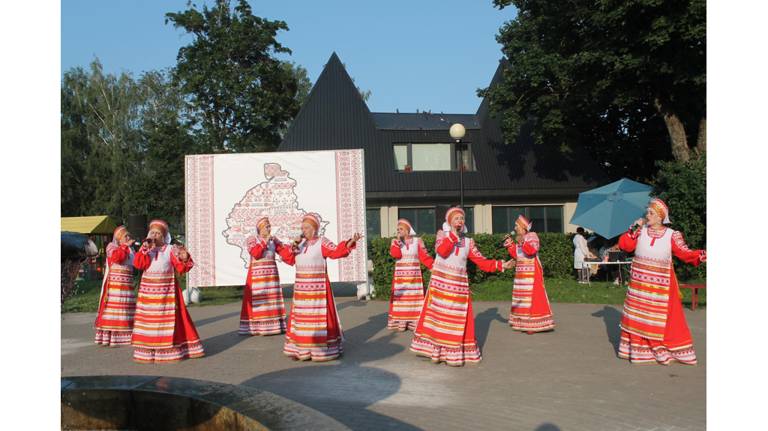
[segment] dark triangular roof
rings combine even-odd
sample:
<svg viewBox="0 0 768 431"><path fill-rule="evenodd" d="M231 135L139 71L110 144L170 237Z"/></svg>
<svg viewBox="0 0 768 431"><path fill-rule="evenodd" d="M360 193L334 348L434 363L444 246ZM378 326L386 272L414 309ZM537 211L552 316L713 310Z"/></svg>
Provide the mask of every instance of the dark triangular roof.
<svg viewBox="0 0 768 431"><path fill-rule="evenodd" d="M335 51L330 57L299 113L292 123L278 151L317 150L363 148L362 143L375 141L376 137L376 127L371 117L370 112L354 83L348 74Z"/></svg>
<svg viewBox="0 0 768 431"><path fill-rule="evenodd" d="M410 198L430 201L436 199L452 199L458 190L460 178L456 171L423 171L406 173L395 170L393 143L450 143L448 128L453 121L464 123L468 131L464 141L469 143L476 162L477 170L463 174L465 196L485 201L497 199L543 199L549 196L568 196L571 200L580 192L595 186L593 175L601 169L594 169L594 163L580 160L587 154L581 153L567 159L533 143L527 126L511 144L506 144L499 122L492 114L487 95L482 101L476 114L371 113L337 55L333 52L303 106L278 149L280 151L301 151L363 148L365 152L365 171L367 199L394 202ZM502 59L488 87L500 83L508 61Z"/></svg>

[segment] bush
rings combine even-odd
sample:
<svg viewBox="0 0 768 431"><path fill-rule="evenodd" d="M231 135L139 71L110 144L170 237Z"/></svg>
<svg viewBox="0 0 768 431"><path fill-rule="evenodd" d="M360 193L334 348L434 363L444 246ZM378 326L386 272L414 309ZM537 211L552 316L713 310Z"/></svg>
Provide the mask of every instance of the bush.
<svg viewBox="0 0 768 431"><path fill-rule="evenodd" d="M670 209L671 228L680 231L691 249L706 249L706 160L704 155L693 158L688 162L666 161L656 162L659 169L652 182L654 195L665 201ZM682 280L694 279L702 279L706 277L706 264L700 265L698 268L675 259L675 267L678 278Z"/></svg>
<svg viewBox="0 0 768 431"><path fill-rule="evenodd" d="M573 256L573 234L551 233L538 233L541 242L540 257L544 271L544 276L551 278L572 278ZM395 260L388 254L392 238L372 238L368 244L368 254L373 263L374 268L373 277L375 294L377 298L386 299L390 297ZM509 253L502 246L504 234L472 234L479 251L487 258L494 259L510 259ZM478 271L476 265L468 262L468 275L470 286L491 279L499 279L512 281L514 277L514 270L501 273L486 273L482 271ZM421 237L430 255L435 256L435 235L425 235ZM422 270L425 286L428 284L431 273L422 265Z"/></svg>

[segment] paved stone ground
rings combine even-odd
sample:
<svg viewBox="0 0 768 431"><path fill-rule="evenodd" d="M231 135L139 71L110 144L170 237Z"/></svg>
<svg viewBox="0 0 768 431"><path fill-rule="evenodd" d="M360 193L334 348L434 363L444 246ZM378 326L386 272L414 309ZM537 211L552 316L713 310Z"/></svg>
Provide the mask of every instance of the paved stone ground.
<svg viewBox="0 0 768 431"><path fill-rule="evenodd" d="M413 333L393 333L386 330L387 302L361 302L351 298L337 298L346 340L342 359L327 363L295 362L281 355L283 336L251 337L237 336L240 304L190 308L207 353L204 358L165 365L144 365L131 362L132 348L104 348L92 344L94 313L74 313L62 315L62 375L144 374L194 378L259 387L314 408L357 430L440 430L495 429L551 431L560 430L701 430L706 428L706 310L685 311L699 357L699 366L632 365L616 357L619 333L620 307L583 304L552 304L557 326L555 332L531 335L514 332L506 324L509 302L475 302L476 329L483 356L481 364L456 368L431 364L428 359L417 357L407 349Z"/></svg>

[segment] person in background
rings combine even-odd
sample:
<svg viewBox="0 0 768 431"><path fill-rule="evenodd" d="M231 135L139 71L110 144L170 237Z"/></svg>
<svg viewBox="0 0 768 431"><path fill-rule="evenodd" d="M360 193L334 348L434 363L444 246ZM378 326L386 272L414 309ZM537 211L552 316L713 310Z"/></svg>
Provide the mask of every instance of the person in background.
<svg viewBox="0 0 768 431"><path fill-rule="evenodd" d="M578 227L573 239L574 249L574 269L576 272L578 283L585 284L588 282L589 273L589 269L583 266L586 257L590 255L585 235L585 231L583 227Z"/></svg>
<svg viewBox="0 0 768 431"><path fill-rule="evenodd" d="M603 244L599 251L598 256L601 262L609 262L612 253L621 253L620 247L618 245L618 240L606 240ZM612 279L614 285L620 285L620 267L616 265L605 265L601 268L605 272L607 279Z"/></svg>

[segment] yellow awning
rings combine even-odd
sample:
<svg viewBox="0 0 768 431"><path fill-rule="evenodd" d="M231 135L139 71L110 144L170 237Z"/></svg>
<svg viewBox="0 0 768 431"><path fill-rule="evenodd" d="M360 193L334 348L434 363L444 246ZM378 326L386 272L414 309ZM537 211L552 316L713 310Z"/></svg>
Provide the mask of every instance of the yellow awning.
<svg viewBox="0 0 768 431"><path fill-rule="evenodd" d="M115 221L111 217L104 215L100 215L98 216L70 217L61 217L61 231L67 231L88 234L112 234L117 225Z"/></svg>

